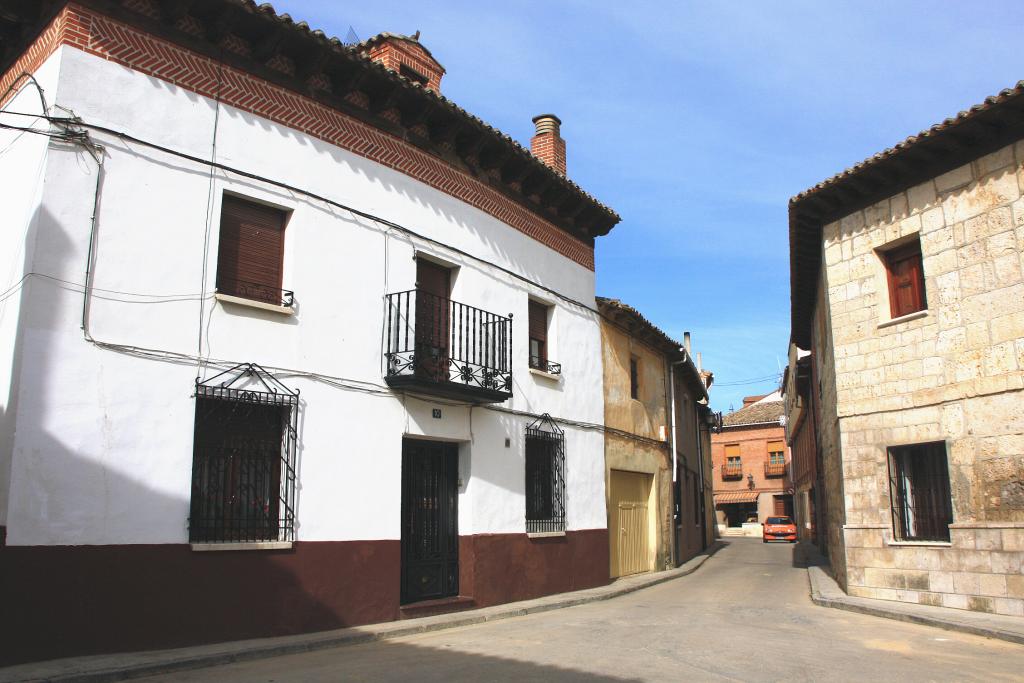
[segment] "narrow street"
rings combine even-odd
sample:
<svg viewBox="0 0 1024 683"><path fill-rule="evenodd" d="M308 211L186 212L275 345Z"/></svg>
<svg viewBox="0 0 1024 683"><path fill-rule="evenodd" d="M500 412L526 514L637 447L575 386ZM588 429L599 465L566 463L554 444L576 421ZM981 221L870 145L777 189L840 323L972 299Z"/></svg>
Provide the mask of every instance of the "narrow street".
<svg viewBox="0 0 1024 683"><path fill-rule="evenodd" d="M841 681L1020 680L1024 665L1024 646L816 606L809 602L807 572L793 563L793 545L763 545L759 539L734 538L692 575L609 601L402 639L237 664L149 679L167 681L492 681L553 680L561 681L798 680Z"/></svg>

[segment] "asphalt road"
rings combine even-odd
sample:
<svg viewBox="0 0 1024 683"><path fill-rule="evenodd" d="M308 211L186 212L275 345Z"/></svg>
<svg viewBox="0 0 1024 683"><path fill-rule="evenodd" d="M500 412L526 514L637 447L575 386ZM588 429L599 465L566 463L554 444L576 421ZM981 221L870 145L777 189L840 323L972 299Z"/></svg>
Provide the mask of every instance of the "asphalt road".
<svg viewBox="0 0 1024 683"><path fill-rule="evenodd" d="M695 574L612 600L523 617L394 640L248 662L148 679L166 681L622 681L754 681L777 680L849 681L1024 681L1024 646L815 606L809 600L806 570L794 565L792 545L763 545L759 539L730 538L729 545L713 556Z"/></svg>

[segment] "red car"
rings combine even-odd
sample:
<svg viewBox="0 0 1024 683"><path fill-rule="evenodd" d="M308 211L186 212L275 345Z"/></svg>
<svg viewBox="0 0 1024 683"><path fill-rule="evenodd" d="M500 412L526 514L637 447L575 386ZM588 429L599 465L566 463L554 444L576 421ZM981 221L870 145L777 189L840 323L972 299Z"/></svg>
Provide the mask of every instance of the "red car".
<svg viewBox="0 0 1024 683"><path fill-rule="evenodd" d="M797 529L795 523L788 517L768 517L763 527L763 542L766 543L772 540L785 540L794 543L797 541Z"/></svg>

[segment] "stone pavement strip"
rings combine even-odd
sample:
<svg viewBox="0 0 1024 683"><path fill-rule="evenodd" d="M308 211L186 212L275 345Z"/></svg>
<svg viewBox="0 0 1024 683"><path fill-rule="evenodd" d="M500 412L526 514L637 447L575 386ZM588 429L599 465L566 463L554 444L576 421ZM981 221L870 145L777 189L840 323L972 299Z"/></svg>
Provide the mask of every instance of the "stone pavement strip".
<svg viewBox="0 0 1024 683"><path fill-rule="evenodd" d="M912 623L920 624L1023 644L1024 640L1024 618L957 609L850 596L843 591L827 570L828 563L813 546L801 543L799 547L807 566L812 601L817 605Z"/></svg>
<svg viewBox="0 0 1024 683"><path fill-rule="evenodd" d="M677 568L661 572L623 577L605 586L469 611L299 635L238 641L174 649L67 658L0 668L0 683L39 681L66 683L94 683L116 681L271 657L407 636L510 618L610 599L691 574L723 546L717 541L704 552Z"/></svg>

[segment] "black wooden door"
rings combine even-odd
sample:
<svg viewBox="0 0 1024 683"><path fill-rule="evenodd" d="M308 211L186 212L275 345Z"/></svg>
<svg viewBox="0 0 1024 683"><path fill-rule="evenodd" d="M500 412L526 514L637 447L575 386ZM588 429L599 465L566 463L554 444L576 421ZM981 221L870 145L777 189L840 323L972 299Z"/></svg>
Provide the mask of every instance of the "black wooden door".
<svg viewBox="0 0 1024 683"><path fill-rule="evenodd" d="M403 441L402 472L402 575L401 598L403 604L458 595L459 590L457 488L458 451L455 444L407 439Z"/></svg>

